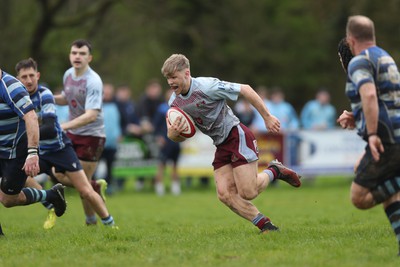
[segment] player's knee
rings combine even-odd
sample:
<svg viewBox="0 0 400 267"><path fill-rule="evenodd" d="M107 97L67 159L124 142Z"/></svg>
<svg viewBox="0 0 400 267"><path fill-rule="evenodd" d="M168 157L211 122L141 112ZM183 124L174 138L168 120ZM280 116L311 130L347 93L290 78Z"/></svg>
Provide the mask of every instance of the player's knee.
<svg viewBox="0 0 400 267"><path fill-rule="evenodd" d="M223 203L229 206L230 206L230 205L232 201L231 198L232 200L230 193L228 191L224 191L218 190L217 195L219 200Z"/></svg>
<svg viewBox="0 0 400 267"><path fill-rule="evenodd" d="M249 188L242 190L239 191L239 193L240 197L246 200L252 200L257 197L258 193L257 191L253 189L247 189Z"/></svg>
<svg viewBox="0 0 400 267"><path fill-rule="evenodd" d="M82 199L86 199L90 198L90 197L92 193L95 194L97 193L93 190L90 190L92 189L88 187L86 188L87 187L80 189L79 192L80 196Z"/></svg>
<svg viewBox="0 0 400 267"><path fill-rule="evenodd" d="M364 210L362 209L367 209L371 208L371 204L366 201L365 200L365 199L360 197L354 196L352 196L351 199L352 203L356 208L360 209Z"/></svg>
<svg viewBox="0 0 400 267"><path fill-rule="evenodd" d="M12 201L6 198L0 198L0 201L5 208L10 208L14 206L14 201Z"/></svg>

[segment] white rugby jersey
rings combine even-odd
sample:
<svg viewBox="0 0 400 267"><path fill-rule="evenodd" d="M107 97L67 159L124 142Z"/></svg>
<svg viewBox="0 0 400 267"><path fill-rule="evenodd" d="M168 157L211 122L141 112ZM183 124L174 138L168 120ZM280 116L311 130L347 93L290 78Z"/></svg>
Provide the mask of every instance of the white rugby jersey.
<svg viewBox="0 0 400 267"><path fill-rule="evenodd" d="M208 77L203 77L193 78L192 76L189 92L184 96L173 93L169 101L169 105L178 107L183 110L191 116L195 122L197 128L202 132L212 138L214 145L219 145L226 139L233 127L238 125L240 122L226 102L227 99L234 101L238 100L241 84L223 81L216 78Z"/></svg>
<svg viewBox="0 0 400 267"><path fill-rule="evenodd" d="M93 109L101 110L100 111L95 121L79 128L68 130L71 134L88 136L105 137L104 123L102 111L103 95L103 84L99 75L89 67L87 71L82 76L76 77L74 69L72 67L66 71L63 78L64 88L62 93L67 100L69 107L69 120L72 120L85 113L86 110Z"/></svg>

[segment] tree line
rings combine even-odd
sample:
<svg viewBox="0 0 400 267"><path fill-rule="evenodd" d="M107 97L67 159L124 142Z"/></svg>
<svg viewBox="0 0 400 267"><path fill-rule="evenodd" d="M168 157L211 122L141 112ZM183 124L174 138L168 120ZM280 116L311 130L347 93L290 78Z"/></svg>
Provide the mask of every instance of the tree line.
<svg viewBox="0 0 400 267"><path fill-rule="evenodd" d="M131 86L135 95L140 95L147 81L156 78L164 82L159 70L165 60L171 53L183 53L191 60L192 76L213 76L225 80L247 83L254 87L262 85L269 87L278 86L285 92L287 100L299 111L306 101L312 98L319 87L329 88L338 111L349 106L344 94L345 77L337 58L337 44L344 35L347 17L355 13L370 16L375 22L378 44L394 56L395 60L400 61L399 44L399 26L396 20L400 7L399 0L378 1L374 0L342 0L332 1L310 0L299 1L287 0L171 0L167 1L147 0L2 0L0 11L1 35L0 50L1 68L13 74L16 61L31 56L38 61L43 80L54 90L62 85L62 75L69 66L68 54L71 42L76 39L83 38L90 40L94 47L92 67L102 76L104 81Z"/></svg>

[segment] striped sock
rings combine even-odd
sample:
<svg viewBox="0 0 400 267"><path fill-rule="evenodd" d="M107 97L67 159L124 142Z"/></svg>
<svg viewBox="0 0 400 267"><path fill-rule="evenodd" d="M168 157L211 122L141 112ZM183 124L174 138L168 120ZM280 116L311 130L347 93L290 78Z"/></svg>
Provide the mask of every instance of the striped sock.
<svg viewBox="0 0 400 267"><path fill-rule="evenodd" d="M113 218L110 214L108 217L104 218L101 219L102 223L107 226L113 226L115 223Z"/></svg>
<svg viewBox="0 0 400 267"><path fill-rule="evenodd" d="M274 177L276 176L276 172L272 171L274 170L269 168L267 170L266 168L263 172L267 174L269 178L270 183L271 182L274 181L275 178Z"/></svg>
<svg viewBox="0 0 400 267"><path fill-rule="evenodd" d="M399 250L400 248L400 201L396 201L389 205L385 210L385 212L387 216L388 217L392 227L397 239L399 246Z"/></svg>
<svg viewBox="0 0 400 267"><path fill-rule="evenodd" d="M263 213L258 213L254 219L253 218L252 223L256 226L261 230L266 222L270 221L270 219L262 214Z"/></svg>
<svg viewBox="0 0 400 267"><path fill-rule="evenodd" d="M34 188L26 187L27 188L23 188L22 191L25 195L26 197L26 201L25 205L27 205L41 201L42 201L46 200L47 196L47 191L45 190L39 190Z"/></svg>
<svg viewBox="0 0 400 267"><path fill-rule="evenodd" d="M373 189L371 191L372 194L376 204L379 204L385 201L391 197L391 196L400 191L400 177L396 177L386 181L380 185Z"/></svg>

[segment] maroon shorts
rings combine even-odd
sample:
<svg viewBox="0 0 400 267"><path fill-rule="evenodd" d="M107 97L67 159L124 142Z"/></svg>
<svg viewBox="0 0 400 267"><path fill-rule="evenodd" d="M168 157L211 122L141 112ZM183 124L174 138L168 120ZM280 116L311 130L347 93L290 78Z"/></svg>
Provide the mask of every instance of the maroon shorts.
<svg viewBox="0 0 400 267"><path fill-rule="evenodd" d="M244 164L258 160L258 153L257 142L252 132L243 124L239 124L238 126L233 127L230 133L224 142L216 146L215 158L212 164L215 170L227 164L231 164L233 168L237 167Z"/></svg>
<svg viewBox="0 0 400 267"><path fill-rule="evenodd" d="M71 139L73 146L74 149L79 159L83 161L87 161L94 162L99 161L101 155L104 148L105 140L105 138L103 137L88 136L76 135L67 132L67 136Z"/></svg>

